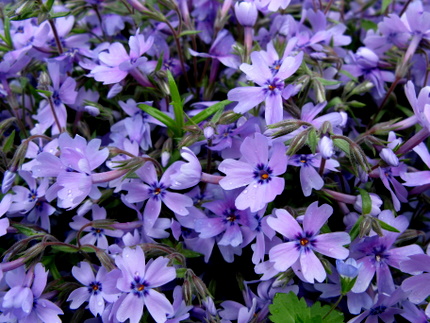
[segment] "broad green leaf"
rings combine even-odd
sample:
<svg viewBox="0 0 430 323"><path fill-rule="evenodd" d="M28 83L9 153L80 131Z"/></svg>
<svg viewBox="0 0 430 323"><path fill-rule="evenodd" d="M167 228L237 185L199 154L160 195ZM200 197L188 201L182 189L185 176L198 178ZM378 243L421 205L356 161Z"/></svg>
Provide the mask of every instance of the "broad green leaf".
<svg viewBox="0 0 430 323"><path fill-rule="evenodd" d="M315 323L314 318L321 317L321 321L325 323L343 323L344 321L344 316L341 312L334 310L326 317L327 313L331 310L331 306L327 305L321 306L320 302L315 302L310 309L312 321L313 323L314 321Z"/></svg>
<svg viewBox="0 0 430 323"><path fill-rule="evenodd" d="M372 208L372 204L370 195L366 190L359 188L357 189L359 190L362 200L362 213L363 215L370 214Z"/></svg>
<svg viewBox="0 0 430 323"><path fill-rule="evenodd" d="M382 229L393 232L400 233L400 231L394 227L390 225L385 222L378 219L376 219L380 225Z"/></svg>
<svg viewBox="0 0 430 323"><path fill-rule="evenodd" d="M292 292L287 294L281 293L277 293L274 298L273 304L269 305L270 314L270 320L275 323L284 323L305 322L302 320L297 319L299 318L310 318L310 312L308 308L304 299L299 300L297 296Z"/></svg>
<svg viewBox="0 0 430 323"><path fill-rule="evenodd" d="M138 107L150 115L164 124L168 128L174 131L176 125L174 120L168 116L166 114L155 108L145 104L139 104Z"/></svg>
<svg viewBox="0 0 430 323"><path fill-rule="evenodd" d="M270 314L270 320L275 323L318 323L322 322L326 323L339 323L344 322L343 314L335 310L328 314L331 309L330 305L321 306L320 302L313 303L312 307L308 307L304 298L299 299L293 292L287 294L281 293L276 294L272 305L269 306Z"/></svg>
<svg viewBox="0 0 430 323"><path fill-rule="evenodd" d="M205 120L210 116L215 113L216 113L221 110L227 105L233 101L225 100L222 101L217 103L209 107L208 107L191 118L190 117L190 121L187 122L187 125L190 125L197 124Z"/></svg>
<svg viewBox="0 0 430 323"><path fill-rule="evenodd" d="M184 120L183 105L181 97L179 93L178 88L172 74L169 69L168 71L167 69L167 74L168 78L170 93L172 100L172 104L174 109L175 121L177 129L178 132L182 132L182 131L184 124Z"/></svg>

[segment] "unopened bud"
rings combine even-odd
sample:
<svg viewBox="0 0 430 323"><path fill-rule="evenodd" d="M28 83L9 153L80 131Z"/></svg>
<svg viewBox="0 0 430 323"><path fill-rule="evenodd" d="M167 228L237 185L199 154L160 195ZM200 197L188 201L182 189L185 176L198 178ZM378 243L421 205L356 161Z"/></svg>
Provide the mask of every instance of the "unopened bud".
<svg viewBox="0 0 430 323"><path fill-rule="evenodd" d="M225 111L221 116L218 122L218 124L221 124L225 125L230 124L238 120L242 115L234 112L232 111Z"/></svg>
<svg viewBox="0 0 430 323"><path fill-rule="evenodd" d="M381 225L380 225L379 221L376 220L378 219L372 218L371 228L376 232L378 236L382 237L384 235L382 231Z"/></svg>
<svg viewBox="0 0 430 323"><path fill-rule="evenodd" d="M3 194L6 194L12 187L13 186L16 175L16 172L12 172L8 170L6 170L3 177L2 185L1 190Z"/></svg>
<svg viewBox="0 0 430 323"><path fill-rule="evenodd" d="M169 138L163 143L161 157L161 162L163 167L166 167L170 159L170 158L172 151L172 140L173 139Z"/></svg>
<svg viewBox="0 0 430 323"><path fill-rule="evenodd" d="M237 19L240 24L241 25L245 27L253 27L257 21L258 11L255 3L251 0L251 1L237 1L234 7L235 14Z"/></svg>
<svg viewBox="0 0 430 323"><path fill-rule="evenodd" d="M360 223L359 228L359 237L361 238L368 235L370 231L372 228L372 224L373 220L372 218L368 216L364 216L364 218L362 222Z"/></svg>
<svg viewBox="0 0 430 323"><path fill-rule="evenodd" d="M49 74L46 72L41 72L39 77L38 80L37 88L40 90L47 91L49 90L49 87L51 83L51 80Z"/></svg>
<svg viewBox="0 0 430 323"><path fill-rule="evenodd" d="M359 84L353 88L350 94L352 95L356 95L364 93L366 93L371 90L374 86L375 85L371 82L366 80L366 81L363 82Z"/></svg>
<svg viewBox="0 0 430 323"><path fill-rule="evenodd" d="M400 163L398 158L394 152L391 149L387 148L383 148L380 153L380 157L389 165L395 167L397 167L399 164Z"/></svg>
<svg viewBox="0 0 430 323"><path fill-rule="evenodd" d="M288 149L287 154L288 155L292 155L294 154L301 148L306 144L308 136L309 129L313 129L311 128L309 128L303 131L295 137L292 140Z"/></svg>
<svg viewBox="0 0 430 323"><path fill-rule="evenodd" d="M351 144L349 148L350 150L350 156L352 163L352 164L358 171L357 166L358 165L367 173L370 168L370 166L368 162L367 157L359 145L355 144Z"/></svg>
<svg viewBox="0 0 430 323"><path fill-rule="evenodd" d="M214 136L215 132L215 128L213 124L209 123L208 123L203 130L204 135L206 139L210 139Z"/></svg>
<svg viewBox="0 0 430 323"><path fill-rule="evenodd" d="M108 270L106 271L110 271L116 268L115 264L112 258L102 249L98 249L96 252L96 255L103 267L104 267Z"/></svg>
<svg viewBox="0 0 430 323"><path fill-rule="evenodd" d="M194 134L190 134L185 136L184 136L182 140L180 141L178 145L180 149L181 148L184 147L189 146L198 141L200 137L200 135Z"/></svg>
<svg viewBox="0 0 430 323"><path fill-rule="evenodd" d="M334 153L334 148L333 141L327 136L323 136L318 143L318 148L323 158L328 159L332 157Z"/></svg>

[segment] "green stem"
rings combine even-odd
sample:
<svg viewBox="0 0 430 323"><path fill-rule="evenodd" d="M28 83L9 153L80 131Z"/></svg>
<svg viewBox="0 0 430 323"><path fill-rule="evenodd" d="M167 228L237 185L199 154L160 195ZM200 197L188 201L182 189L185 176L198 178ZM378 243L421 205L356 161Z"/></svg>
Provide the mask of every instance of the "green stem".
<svg viewBox="0 0 430 323"><path fill-rule="evenodd" d="M324 321L324 319L328 317L331 312L338 306L344 295L342 294L341 294L338 299L328 312L323 316L322 320Z"/></svg>

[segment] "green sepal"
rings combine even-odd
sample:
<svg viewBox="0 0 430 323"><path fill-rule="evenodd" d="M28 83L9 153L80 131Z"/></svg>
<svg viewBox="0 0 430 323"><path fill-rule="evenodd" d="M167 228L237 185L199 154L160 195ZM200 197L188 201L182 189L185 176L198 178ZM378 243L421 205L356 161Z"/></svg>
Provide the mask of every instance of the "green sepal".
<svg viewBox="0 0 430 323"><path fill-rule="evenodd" d="M359 188L357 189L359 190L362 200L362 213L363 215L370 214L372 208L372 204L370 195L366 190Z"/></svg>
<svg viewBox="0 0 430 323"><path fill-rule="evenodd" d="M193 35L197 34L201 32L200 30L187 30L182 32L179 34L179 38L180 37L188 35Z"/></svg>
<svg viewBox="0 0 430 323"><path fill-rule="evenodd" d="M351 241L352 241L359 236L360 230L360 225L361 223L364 219L365 218L361 215L357 220L351 229L349 233L350 237L351 237Z"/></svg>
<svg viewBox="0 0 430 323"><path fill-rule="evenodd" d="M378 222L379 223L381 228L388 231L393 232L400 233L400 231L396 228L379 219L375 218Z"/></svg>
<svg viewBox="0 0 430 323"><path fill-rule="evenodd" d="M9 135L4 144L2 149L4 153L8 153L12 149L15 137L15 131L14 129L10 135Z"/></svg>
<svg viewBox="0 0 430 323"><path fill-rule="evenodd" d="M67 253L76 253L80 251L77 247L69 245L52 245L51 248L56 251Z"/></svg>

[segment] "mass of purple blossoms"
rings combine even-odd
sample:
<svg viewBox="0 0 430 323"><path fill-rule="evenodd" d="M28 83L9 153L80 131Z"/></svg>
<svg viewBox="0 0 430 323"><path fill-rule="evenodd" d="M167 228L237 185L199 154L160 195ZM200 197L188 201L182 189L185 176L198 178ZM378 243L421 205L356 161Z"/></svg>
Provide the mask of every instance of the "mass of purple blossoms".
<svg viewBox="0 0 430 323"><path fill-rule="evenodd" d="M373 1L249 0L67 0L8 0L0 2L0 170L2 174L0 200L0 322L168 322L255 323L260 322L427 322L430 318L430 91L430 2L426 0ZM284 321L276 320L278 295L292 293L326 312L289 320L294 311L286 312Z"/></svg>

